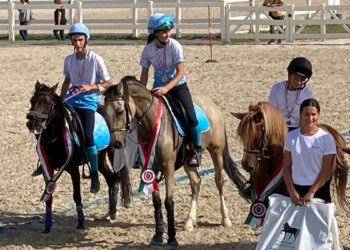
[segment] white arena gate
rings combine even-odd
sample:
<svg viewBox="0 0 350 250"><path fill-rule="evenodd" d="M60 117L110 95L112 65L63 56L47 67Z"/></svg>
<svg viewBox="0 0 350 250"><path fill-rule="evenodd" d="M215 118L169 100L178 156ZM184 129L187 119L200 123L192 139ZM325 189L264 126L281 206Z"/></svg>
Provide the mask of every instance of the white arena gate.
<svg viewBox="0 0 350 250"><path fill-rule="evenodd" d="M14 42L16 33L20 30L46 31L50 33L55 29L63 29L68 30L73 22L83 22L94 32L104 32L110 34L121 32L129 32L134 37L138 37L140 33L147 33L147 18L155 12L168 12L174 15L176 36L180 38L183 30L206 35L208 31L208 16L206 10L209 6L216 15L211 20L211 29L219 31L222 41L229 42L233 39L253 39L258 42L262 39L282 39L292 43L295 39L318 39L322 40L334 38L350 38L350 30L346 25L350 24L350 19L338 19L337 11L350 10L350 5L327 5L311 6L311 0L306 0L307 6L300 6L288 5L271 8L255 5L254 0L126 0L103 0L99 1L93 0L75 1L77 0L63 1L63 5L54 5L53 1L41 0L33 0L28 7L24 6L17 0L0 0L0 11L8 12L8 20L0 20L0 32L8 31L10 42ZM52 14L56 8L65 7L68 25L53 25L53 19L45 20L37 18L29 25L21 26L17 20L18 9L31 8L34 13L38 10L46 10ZM105 9L116 11L115 18L94 19L84 18L84 11L92 11L101 12L101 18ZM286 12L286 20L273 20L267 15L270 10L282 10ZM326 28L328 24L338 24L344 26L344 33L327 33ZM261 32L268 28L270 24L275 25L284 25L281 30L282 34L272 34ZM320 25L320 33L314 34L301 33L306 25ZM186 11L190 13L192 9L202 10L203 15L197 18L189 15L190 18L183 18L182 14ZM119 10L128 11L130 18L118 18ZM339 4L339 0L328 0L329 4Z"/></svg>

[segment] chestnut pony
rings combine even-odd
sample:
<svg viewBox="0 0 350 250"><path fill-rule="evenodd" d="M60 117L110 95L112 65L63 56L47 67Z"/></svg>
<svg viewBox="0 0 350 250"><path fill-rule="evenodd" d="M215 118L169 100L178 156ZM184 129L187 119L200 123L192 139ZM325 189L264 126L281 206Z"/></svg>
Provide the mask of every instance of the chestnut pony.
<svg viewBox="0 0 350 250"><path fill-rule="evenodd" d="M277 169L282 167L283 150L283 146L288 130L284 120L280 112L272 105L267 102L259 102L258 104L249 106L249 111L246 113L230 113L240 120L237 130L237 133L243 143L243 153L242 166L250 175L250 179L254 193L261 193L276 173ZM349 167L344 157L344 152L349 152L344 139L336 130L329 126L324 124L319 124L320 127L331 134L335 138L337 152L336 159L336 169L333 175L333 185L336 192L338 204L343 208L349 207L345 194ZM268 194L279 193L284 195L288 195L286 185L281 177L279 184Z"/></svg>

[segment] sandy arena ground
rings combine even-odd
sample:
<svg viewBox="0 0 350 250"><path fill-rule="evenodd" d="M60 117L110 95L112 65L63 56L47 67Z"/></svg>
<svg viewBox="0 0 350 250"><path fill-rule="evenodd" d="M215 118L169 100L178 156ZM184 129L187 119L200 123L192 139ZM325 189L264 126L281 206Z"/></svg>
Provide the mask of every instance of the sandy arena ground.
<svg viewBox="0 0 350 250"><path fill-rule="evenodd" d="M50 85L63 81L62 71L64 57L73 51L68 41L61 44L48 44L36 45L19 42L15 45L1 44L0 73L1 77L0 102L2 109L0 113L0 157L1 161L0 182L0 248L13 249L50 249L55 248L72 249L146 249L154 231L153 208L150 196L134 195L132 208L128 209L123 208L118 205L119 213L115 224L103 219L108 209L106 184L102 180L102 190L96 195L89 194L89 180L82 180L82 192L87 231L82 235L75 231L76 219L71 182L68 174L64 173L59 180L54 196L54 224L50 235L42 236L41 231L43 227L44 204L39 201L44 185L43 177L30 177L36 165L35 139L25 126L29 102L36 80L40 80ZM210 64L204 63L209 57L209 48L205 45L184 44L185 65L189 86L193 92L200 92L211 97L224 113L231 156L238 161L242 154L242 146L236 135L237 120L230 116L231 111L245 112L249 105L261 100L267 100L270 87L274 83L287 77L286 67L293 57L304 56L310 59L314 67L314 75L309 83L321 105L321 122L327 123L341 132L350 131L350 103L349 99L350 49L348 41L309 44L304 42L276 46L258 45L214 45L214 58L219 62ZM198 206L198 228L189 233L182 230L190 204L190 189L188 180L176 182L175 193L175 219L177 230L177 236L181 249L255 249L261 230L253 230L243 223L248 213L249 204L239 197L236 189L226 175L225 190L226 202L232 222L232 228L225 228L220 225L219 201L213 173L202 177L202 186ZM139 43L134 45L102 45L92 42L89 47L103 57L114 82L126 75L140 75L138 63L143 45ZM350 246L348 215L339 210L337 214L341 240L348 250ZM212 162L206 152L200 170L212 168ZM132 170L133 190L138 187L139 171ZM179 170L176 176L184 176L183 170ZM346 196L350 199L350 191L348 187ZM164 196L164 185L161 189Z"/></svg>

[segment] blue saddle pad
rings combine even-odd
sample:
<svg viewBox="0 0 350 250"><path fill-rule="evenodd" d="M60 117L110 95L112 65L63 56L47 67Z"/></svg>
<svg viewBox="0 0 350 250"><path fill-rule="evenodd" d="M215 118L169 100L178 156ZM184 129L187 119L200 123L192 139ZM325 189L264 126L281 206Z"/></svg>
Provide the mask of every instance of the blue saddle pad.
<svg viewBox="0 0 350 250"><path fill-rule="evenodd" d="M94 138L94 142L97 148L97 150L101 150L105 148L109 145L110 141L110 136L109 129L106 123L106 122L102 116L102 115L97 112L95 112L95 119L94 134L93 132Z"/></svg>
<svg viewBox="0 0 350 250"><path fill-rule="evenodd" d="M209 121L205 113L199 106L194 103L193 102L194 110L196 115L197 121L198 119L198 124L196 128L198 130L202 133L210 129L210 125ZM172 111L166 98L163 95L163 100L164 98L165 102L169 109L171 115L175 123L177 129L181 136L185 136L186 134L183 126L179 120L177 118Z"/></svg>

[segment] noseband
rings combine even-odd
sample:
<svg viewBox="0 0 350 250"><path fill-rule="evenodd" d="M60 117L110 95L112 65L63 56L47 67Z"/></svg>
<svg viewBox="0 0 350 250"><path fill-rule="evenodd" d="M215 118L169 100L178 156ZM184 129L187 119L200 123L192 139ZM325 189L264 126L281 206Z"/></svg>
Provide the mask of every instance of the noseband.
<svg viewBox="0 0 350 250"><path fill-rule="evenodd" d="M260 161L264 159L268 159L272 158L268 155L267 154L269 150L268 151L267 144L268 143L267 141L266 130L264 121L262 120L261 122L256 124L256 125L260 127L262 132L260 137L259 140L258 149L248 149L244 148L243 150L245 153L252 154L256 155L256 160L253 169L247 171L250 172L251 172L258 168L260 165Z"/></svg>
<svg viewBox="0 0 350 250"><path fill-rule="evenodd" d="M49 96L51 100L50 105L50 107L48 113L42 113L35 111L31 110L27 113L26 118L41 122L46 120L47 121L46 124L50 124L49 123L52 119L54 116L55 111L54 113L55 102L53 101L54 97L51 92L47 91L37 91L34 93L34 97L36 95L45 95Z"/></svg>

